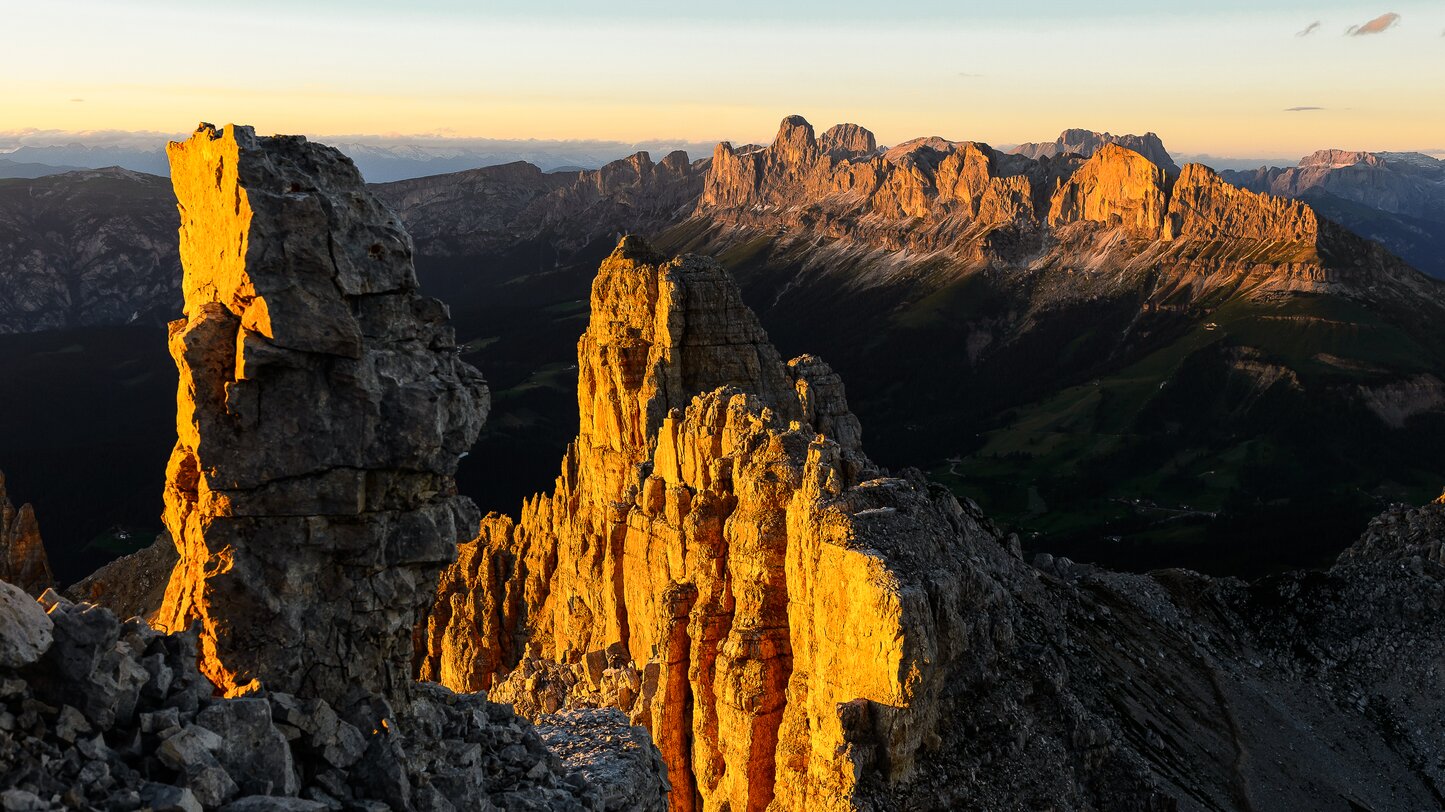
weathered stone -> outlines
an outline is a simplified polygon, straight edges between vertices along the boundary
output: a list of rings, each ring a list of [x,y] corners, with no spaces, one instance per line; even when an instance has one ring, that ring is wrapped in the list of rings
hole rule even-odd
[[[460,685],[490,684],[488,674],[464,673],[465,664],[502,663],[522,650],[560,662],[582,662],[574,684],[599,695],[608,665],[603,651],[619,641],[632,660],[657,666],[659,676],[641,713],[666,761],[674,808],[760,808],[774,801],[786,808],[850,796],[863,768],[882,770],[891,780],[907,777],[936,711],[937,676],[921,663],[949,654],[925,598],[960,554],[955,526],[917,480],[881,478],[859,449],[861,434],[835,375],[814,357],[783,365],[721,266],[695,257],[666,263],[630,238],[603,265],[593,289],[592,322],[579,344],[580,429],[553,494],[528,501],[518,524],[489,519],[473,550],[462,550],[469,571],[444,574],[421,668],[425,678],[460,676]],[[869,762],[847,747],[836,706],[859,696],[895,709],[879,722],[878,756]],[[452,592],[470,580],[479,592],[501,588],[503,597]],[[482,600],[501,617],[467,615]],[[801,137],[787,141],[801,155],[811,142]],[[930,557],[940,566],[933,574],[917,562]],[[535,678],[512,675],[518,691]],[[624,694],[614,687],[608,701],[620,704]],[[839,441],[818,430],[821,424],[837,432]]]
[[[18,587],[0,580],[0,668],[20,668],[34,663],[51,648],[53,640],[53,623],[38,603]]]
[[[221,812],[324,812],[329,808],[325,803],[297,798],[280,798],[272,796],[258,795],[241,798],[221,807]]]
[[[666,812],[669,787],[657,751],[642,728],[632,726],[625,715],[615,708],[594,710],[570,710],[547,716],[538,727],[539,735],[567,769],[580,774],[590,785],[600,789],[605,810],[648,812]]]
[[[5,475],[0,471],[0,581],[7,581],[34,597],[54,585],[54,580],[33,507],[25,503],[17,510],[9,498],[5,485]]]
[[[172,631],[200,621],[204,672],[232,693],[259,678],[275,689],[340,701],[359,691],[405,691],[411,624],[427,600],[429,585],[476,519],[470,501],[456,495],[452,475],[485,419],[488,399],[480,374],[457,359],[444,305],[418,295],[410,240],[394,215],[366,190],[353,164],[338,152],[297,137],[260,138],[248,127],[211,128],[206,124],[190,140],[169,146],[173,179],[182,214],[181,241],[186,317],[171,326],[171,349],[181,373],[177,419],[178,441],[168,470],[165,521],[180,553],[158,621]]]
[[[190,789],[155,783],[148,783],[140,791],[140,801],[154,812],[203,812],[203,808]]]
[[[243,698],[212,704],[197,716],[196,725],[211,731],[219,738],[220,746],[214,752],[215,759],[233,777],[244,794],[294,796],[299,790],[290,748],[284,736],[271,724],[272,715],[269,703],[265,699]]]
[[[1049,223],[1056,227],[1079,221],[1086,221],[1116,225],[1152,237],[1162,229],[1168,198],[1167,178],[1164,170],[1142,155],[1114,144],[1105,144],[1054,193],[1050,204]]]
[[[0,808],[8,812],[41,812],[50,808],[49,804],[43,799],[33,793],[20,789],[11,788],[0,792]]]
[[[152,544],[143,549],[112,561],[65,590],[65,594],[72,600],[88,602],[104,606],[122,618],[140,617],[153,621],[162,604],[170,575],[178,559],[176,547],[168,533],[161,533]]]

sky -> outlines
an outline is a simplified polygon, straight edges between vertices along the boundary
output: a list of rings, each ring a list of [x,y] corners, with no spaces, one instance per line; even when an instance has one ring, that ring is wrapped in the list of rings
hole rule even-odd
[[[888,2],[583,0],[359,0],[232,0],[0,0],[0,132],[126,130],[183,133],[198,121],[250,123],[260,131],[317,135],[420,134],[460,137],[767,142],[784,115],[801,113],[820,129],[847,120],[869,127],[888,145],[925,134],[1003,144],[1052,139],[1065,127],[1158,134],[1175,154],[1298,156],[1324,147],[1383,150],[1445,150],[1445,2],[1259,0],[1064,2]]]

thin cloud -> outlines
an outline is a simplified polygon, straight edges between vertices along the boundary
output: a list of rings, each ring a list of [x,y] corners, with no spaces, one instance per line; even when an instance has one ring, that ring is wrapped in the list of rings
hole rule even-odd
[[[964,72],[960,72],[956,75],[961,78],[983,78],[985,74],[976,73]]]
[[[1400,14],[1389,12],[1373,19],[1362,25],[1352,26],[1345,32],[1349,36],[1357,36],[1382,33],[1396,26],[1401,18]]]
[[[73,103],[80,103],[86,101],[82,98],[71,98],[69,101]]]
[[[1285,108],[1284,112],[1299,112],[1322,111],[1328,109],[1320,106],[1296,106],[1294,107]]]
[[[1307,26],[1302,30],[1296,33],[1295,37],[1306,37],[1316,32],[1321,26],[1321,21],[1314,21]]]

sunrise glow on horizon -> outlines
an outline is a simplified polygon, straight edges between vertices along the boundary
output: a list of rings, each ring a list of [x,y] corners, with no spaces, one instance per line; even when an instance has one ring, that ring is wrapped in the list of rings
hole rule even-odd
[[[1047,1],[1019,12],[926,2],[899,13],[874,4],[805,2],[779,8],[748,1],[730,11],[636,0],[602,10],[576,2],[466,4],[432,0],[413,10],[380,3],[101,3],[90,0],[61,0],[9,8],[3,17],[15,35],[0,59],[0,131],[187,130],[197,120],[251,123],[261,131],[321,134],[424,134],[455,137],[645,140],[649,139],[765,141],[783,115],[799,112],[820,128],[848,120],[872,128],[884,144],[929,134],[1001,144],[1051,139],[1066,127],[1159,134],[1173,151],[1227,155],[1299,155],[1323,147],[1384,150],[1445,150],[1445,108],[1437,98],[1445,76],[1445,8],[1428,3],[1223,2],[1206,17],[1179,3],[1123,2],[1106,11]]]

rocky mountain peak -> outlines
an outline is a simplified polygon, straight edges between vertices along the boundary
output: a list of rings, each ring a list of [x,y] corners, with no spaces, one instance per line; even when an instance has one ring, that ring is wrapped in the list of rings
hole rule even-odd
[[[1111,142],[1104,144],[1060,186],[1050,201],[1049,224],[1059,227],[1080,220],[1120,225],[1127,229],[1150,235],[1157,233],[1162,225],[1168,199],[1168,180],[1163,169],[1140,153]]]
[[[850,123],[836,124],[825,132],[820,139],[820,147],[823,152],[839,160],[869,155],[876,151],[877,143],[874,134],[866,128]]]
[[[1338,149],[1323,149],[1302,158],[1298,165],[1302,167],[1318,167],[1341,168],[1363,164],[1369,166],[1381,166],[1385,161],[1377,154],[1364,151],[1354,151]]]
[[[35,597],[55,584],[33,506],[27,503],[16,508],[7,493],[5,475],[0,471],[0,581],[9,582]]]
[[[1125,147],[1141,154],[1171,174],[1177,173],[1179,169],[1156,133],[1150,132],[1140,135],[1116,135],[1106,132],[1097,132],[1085,129],[1072,128],[1066,130],[1053,142],[1019,144],[1011,152],[1034,158],[1052,157],[1072,153],[1091,157],[1106,144],[1113,144]]]
[[[200,622],[204,673],[227,693],[246,691],[259,680],[272,689],[302,692],[348,707],[359,691],[401,698],[410,682],[410,628],[435,578],[477,519],[473,505],[455,494],[454,471],[485,420],[489,396],[479,373],[458,360],[445,304],[418,294],[410,239],[395,215],[367,191],[353,163],[339,152],[294,136],[259,137],[248,127],[203,125],[190,139],[167,148],[180,212],[185,316],[170,324],[170,348],[180,374],[176,422],[178,438],[167,471],[164,520],[180,554],[158,618],[163,627],[178,632]]]
[[[1205,240],[1239,240],[1269,242],[1281,246],[1301,246],[1312,254],[1320,234],[1319,221],[1312,209],[1297,201],[1246,191],[1228,183],[1213,170],[1200,164],[1186,164],[1172,189],[1165,232],[1167,239],[1183,237]]]

